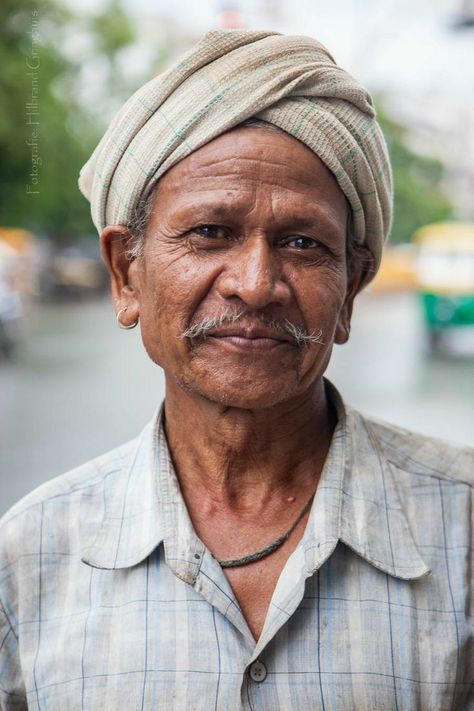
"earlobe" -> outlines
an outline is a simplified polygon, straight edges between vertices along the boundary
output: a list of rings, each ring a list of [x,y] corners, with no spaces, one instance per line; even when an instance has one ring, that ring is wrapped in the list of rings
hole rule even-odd
[[[355,298],[364,287],[368,280],[368,275],[373,271],[373,256],[367,248],[359,245],[353,247],[354,251],[349,271],[348,283],[345,301],[341,310],[335,334],[334,342],[337,344],[344,344],[349,340],[353,307]]]
[[[101,234],[100,241],[101,253],[110,275],[112,296],[114,300],[116,313],[122,310],[121,324],[128,325],[125,321],[132,323],[137,322],[139,317],[139,303],[136,288],[133,284],[132,273],[136,267],[135,262],[130,260],[127,254],[127,245],[130,238],[130,232],[127,227],[120,225],[113,225],[105,228]]]
[[[354,301],[357,295],[360,291],[362,287],[362,270],[357,267],[353,272],[348,284],[345,299],[339,315],[338,323],[336,327],[335,339],[335,343],[340,344],[346,343],[349,339]]]
[[[339,316],[338,324],[336,328],[335,341],[338,344],[345,344],[349,339],[354,301],[361,288],[361,274],[360,270],[356,270],[348,286],[348,289],[344,303]]]
[[[130,330],[134,328],[138,325],[139,319],[138,319],[134,322],[128,325],[124,325],[124,324],[121,319],[122,314],[127,312],[128,308],[126,305],[125,307],[121,307],[117,313],[116,314],[116,318],[117,324],[121,329],[126,330]]]
[[[350,322],[347,322],[342,315],[338,323],[336,329],[335,335],[334,342],[339,345],[345,344],[349,340],[350,330]]]

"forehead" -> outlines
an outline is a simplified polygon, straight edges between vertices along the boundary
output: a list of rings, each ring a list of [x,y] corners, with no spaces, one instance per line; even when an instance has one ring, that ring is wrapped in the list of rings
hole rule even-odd
[[[335,216],[346,216],[347,208],[346,199],[335,178],[318,156],[302,143],[288,134],[251,127],[233,129],[195,151],[170,169],[160,180],[157,189],[157,198],[167,199],[172,197],[174,202],[187,201],[205,196],[220,196],[227,201],[263,190],[276,200],[294,202],[309,207],[322,205]]]

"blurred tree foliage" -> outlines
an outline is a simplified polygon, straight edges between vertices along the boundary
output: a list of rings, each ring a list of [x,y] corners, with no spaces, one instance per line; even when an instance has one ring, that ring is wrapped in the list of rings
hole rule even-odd
[[[446,220],[453,216],[453,205],[443,188],[443,181],[445,170],[443,164],[437,159],[417,153],[409,148],[406,137],[407,129],[388,117],[379,105],[377,116],[385,136],[391,157],[394,181],[394,214],[391,241],[395,243],[408,242],[416,229],[428,223]]]
[[[88,203],[80,194],[77,185],[79,171],[99,139],[103,128],[92,113],[76,98],[79,72],[83,62],[99,57],[108,64],[107,79],[111,80],[116,97],[120,98],[121,89],[128,95],[128,87],[120,85],[120,72],[116,61],[119,52],[135,40],[133,27],[117,0],[111,0],[101,13],[88,18],[77,16],[54,0],[2,0],[0,14],[0,104],[2,108],[0,121],[0,225],[25,227],[39,234],[44,234],[57,243],[68,242],[76,236],[94,232]],[[76,32],[87,35],[86,48],[80,57],[67,53],[68,44]],[[32,170],[36,171],[37,182],[33,180]]]

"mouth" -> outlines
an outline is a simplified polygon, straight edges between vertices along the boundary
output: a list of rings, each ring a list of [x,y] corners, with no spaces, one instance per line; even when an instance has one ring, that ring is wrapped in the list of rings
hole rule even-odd
[[[290,339],[282,334],[276,333],[272,330],[261,327],[246,328],[242,327],[231,326],[210,330],[206,336],[206,340],[210,339],[230,348],[248,352],[267,352],[279,347],[291,345]]]

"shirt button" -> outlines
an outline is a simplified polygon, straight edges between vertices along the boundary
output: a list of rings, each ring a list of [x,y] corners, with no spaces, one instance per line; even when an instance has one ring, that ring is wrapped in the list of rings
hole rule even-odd
[[[251,679],[256,682],[263,682],[267,675],[267,670],[264,664],[260,660],[256,660],[256,661],[252,663],[249,669],[249,674]]]

